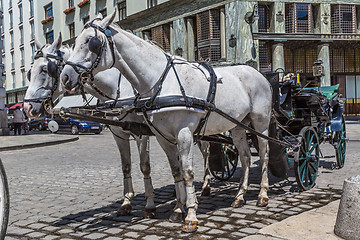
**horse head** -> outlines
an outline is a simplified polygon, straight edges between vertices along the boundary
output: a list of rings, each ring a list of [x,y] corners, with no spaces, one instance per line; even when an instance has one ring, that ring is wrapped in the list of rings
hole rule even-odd
[[[109,27],[115,17],[116,13],[115,10],[112,14],[104,18],[100,14],[93,20],[85,24],[84,29],[77,38],[71,55],[65,65],[60,77],[64,88],[68,91],[73,92],[83,84],[83,79],[88,78],[92,78],[97,73],[113,67],[115,63],[115,54],[112,41],[113,28]]]
[[[51,107],[52,101],[58,97],[63,91],[59,81],[60,75],[60,71],[59,67],[68,56],[70,50],[62,45],[61,33],[58,38],[51,44],[42,45],[36,40],[36,45],[37,51],[35,57],[34,63],[27,76],[30,83],[25,95],[24,104],[24,108],[27,115],[31,118],[35,118],[45,114],[47,108]]]

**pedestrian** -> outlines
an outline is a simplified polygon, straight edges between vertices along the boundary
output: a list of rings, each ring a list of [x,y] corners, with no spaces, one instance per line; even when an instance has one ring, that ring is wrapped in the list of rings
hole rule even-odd
[[[18,132],[18,135],[21,135],[21,130],[22,126],[25,121],[25,117],[23,113],[20,109],[20,106],[17,106],[15,111],[14,112],[13,125],[14,123],[14,134],[15,136]]]
[[[23,112],[24,116],[24,135],[30,134],[29,133],[29,119],[25,112]]]

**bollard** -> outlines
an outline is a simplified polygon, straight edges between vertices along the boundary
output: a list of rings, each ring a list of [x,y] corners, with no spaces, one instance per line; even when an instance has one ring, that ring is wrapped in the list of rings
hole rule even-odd
[[[360,174],[349,178],[344,181],[342,197],[341,198],[339,207],[334,231],[336,235],[348,240],[360,240]]]

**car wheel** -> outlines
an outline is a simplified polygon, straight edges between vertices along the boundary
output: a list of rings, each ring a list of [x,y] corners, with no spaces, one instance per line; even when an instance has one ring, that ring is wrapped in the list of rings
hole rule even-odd
[[[71,129],[71,133],[74,135],[77,135],[79,132],[78,127],[76,125],[72,125]]]

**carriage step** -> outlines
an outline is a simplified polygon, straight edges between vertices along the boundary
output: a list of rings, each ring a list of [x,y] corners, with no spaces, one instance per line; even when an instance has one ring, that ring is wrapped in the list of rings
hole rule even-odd
[[[330,155],[328,156],[323,156],[323,158],[335,158],[335,155]]]

